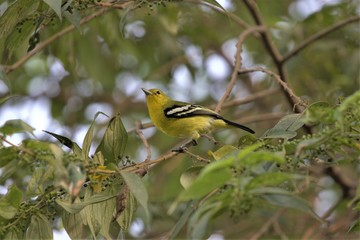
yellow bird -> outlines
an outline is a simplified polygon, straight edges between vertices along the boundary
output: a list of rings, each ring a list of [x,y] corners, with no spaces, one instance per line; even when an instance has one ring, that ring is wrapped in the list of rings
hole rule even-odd
[[[252,129],[237,123],[228,120],[224,118],[217,113],[209,109],[199,105],[194,105],[189,103],[173,100],[162,91],[158,89],[152,89],[148,90],[143,88],[142,89],[146,95],[147,106],[151,120],[156,127],[166,134],[174,137],[198,139],[201,135],[206,134],[217,128],[221,128],[236,127],[253,134],[255,133]]]

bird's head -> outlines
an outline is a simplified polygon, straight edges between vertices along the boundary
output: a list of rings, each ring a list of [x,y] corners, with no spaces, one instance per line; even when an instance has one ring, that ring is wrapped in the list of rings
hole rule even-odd
[[[146,95],[146,99],[148,103],[153,102],[164,103],[166,102],[171,99],[162,91],[158,89],[152,89],[146,90],[148,89],[141,88],[145,94]]]

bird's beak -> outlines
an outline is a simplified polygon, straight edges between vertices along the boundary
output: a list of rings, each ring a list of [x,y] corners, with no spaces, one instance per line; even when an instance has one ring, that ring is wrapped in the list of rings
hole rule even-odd
[[[143,92],[147,95],[152,95],[152,93],[146,89],[142,88],[141,88]]]

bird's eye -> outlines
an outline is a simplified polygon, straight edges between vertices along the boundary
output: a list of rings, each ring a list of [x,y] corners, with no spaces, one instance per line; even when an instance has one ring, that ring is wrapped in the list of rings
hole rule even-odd
[[[156,94],[160,95],[160,91],[156,91]]]

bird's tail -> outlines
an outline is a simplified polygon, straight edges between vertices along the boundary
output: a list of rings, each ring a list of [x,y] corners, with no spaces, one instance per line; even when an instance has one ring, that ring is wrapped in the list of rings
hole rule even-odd
[[[243,125],[230,121],[226,119],[222,118],[223,121],[229,125],[232,126],[239,128],[253,134],[256,132],[251,129]]]

